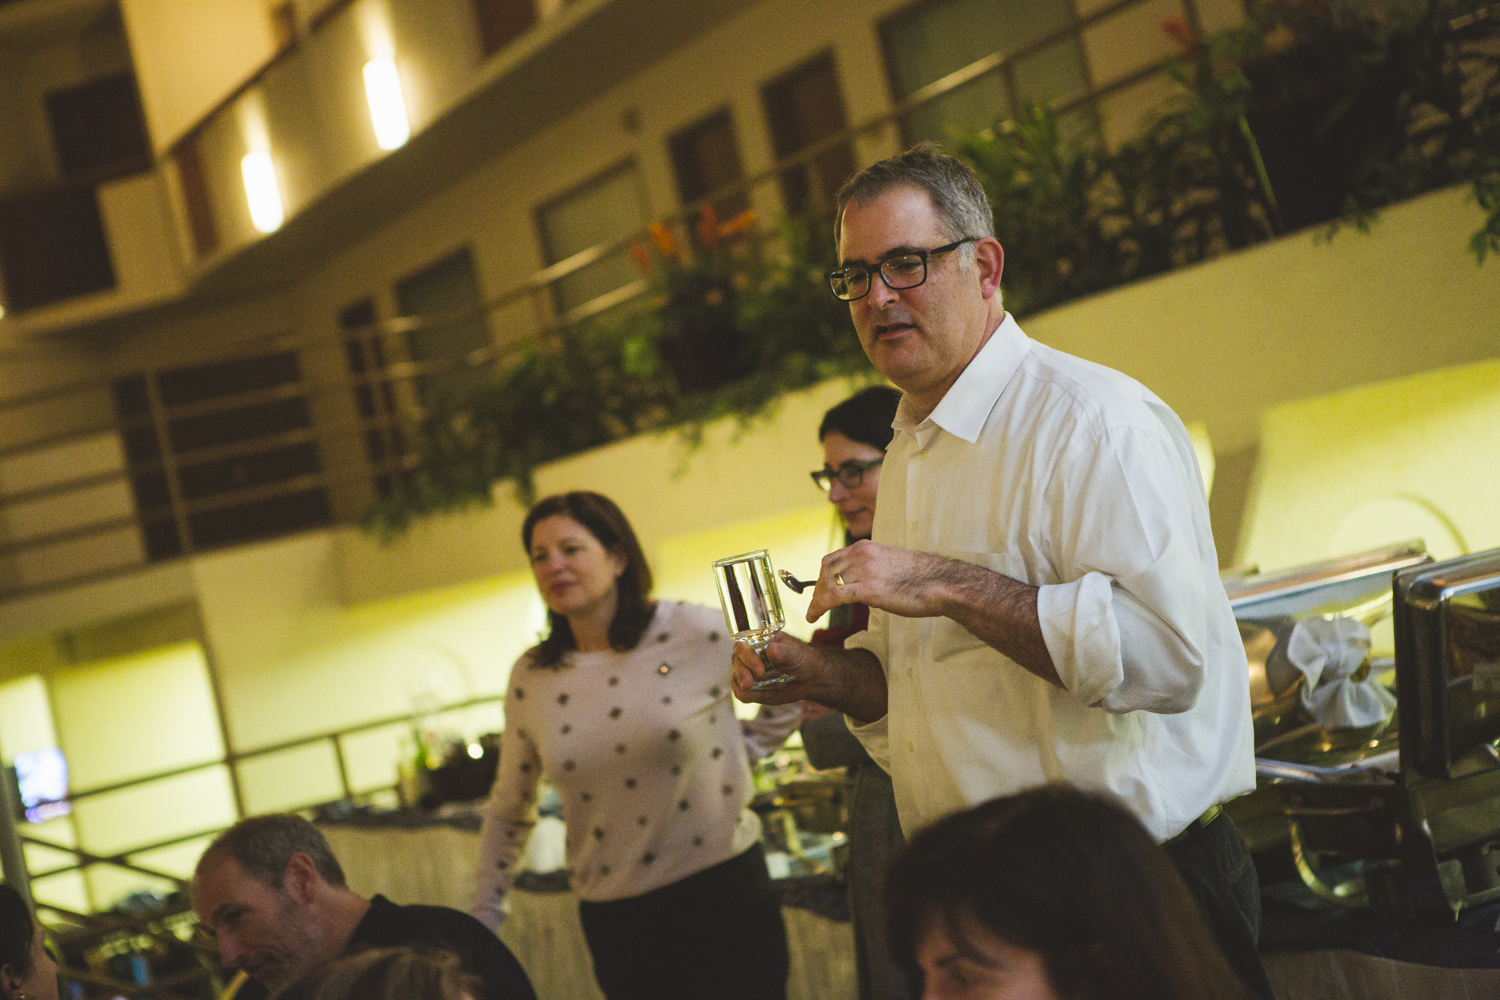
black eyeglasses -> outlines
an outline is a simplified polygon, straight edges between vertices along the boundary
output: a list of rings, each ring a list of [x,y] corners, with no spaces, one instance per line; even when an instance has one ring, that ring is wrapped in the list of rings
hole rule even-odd
[[[976,242],[980,237],[966,237],[949,244],[926,250],[910,250],[896,252],[878,261],[871,267],[860,265],[847,267],[827,274],[829,285],[835,297],[843,301],[856,301],[866,296],[872,287],[871,270],[877,271],[887,286],[894,291],[905,290],[919,286],[927,279],[929,257],[950,252],[967,243]]]
[[[881,465],[883,461],[883,457],[867,461],[851,460],[842,463],[836,471],[826,466],[822,469],[810,472],[810,476],[818,487],[825,492],[831,491],[832,482],[835,478],[848,489],[854,489],[861,485],[865,475],[868,471]]]

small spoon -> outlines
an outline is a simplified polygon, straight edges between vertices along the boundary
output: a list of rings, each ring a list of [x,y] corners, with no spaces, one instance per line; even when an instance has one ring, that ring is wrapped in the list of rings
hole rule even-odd
[[[785,569],[778,570],[780,579],[789,589],[798,594],[803,593],[806,588],[815,586],[816,580],[806,581],[800,580],[793,576],[790,572]]]

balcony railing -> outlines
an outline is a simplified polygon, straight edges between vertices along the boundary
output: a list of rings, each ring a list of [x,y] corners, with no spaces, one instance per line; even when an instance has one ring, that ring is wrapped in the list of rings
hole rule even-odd
[[[406,336],[528,306],[541,343],[564,338],[572,325],[641,296],[647,282],[636,281],[561,313],[556,309],[555,283],[645,237],[638,234],[580,252],[533,275],[472,311],[444,316],[404,317],[318,336],[294,332],[224,341],[200,367],[273,364],[266,359],[282,358],[282,375],[247,387],[230,387],[209,399],[176,398],[167,386],[181,380],[183,368],[132,370],[52,385],[0,400],[0,600],[14,599],[138,571],[149,564],[256,538],[357,520],[369,503],[413,464],[401,448],[402,430],[422,417],[416,381],[437,374],[471,369],[504,370],[523,348],[495,343],[462,356],[423,362],[406,360]],[[923,88],[874,118],[827,138],[741,181],[714,191],[666,221],[681,229],[703,206],[736,194],[748,197],[791,171],[814,171],[826,152],[877,136],[932,101],[993,74],[1073,33],[1142,5],[1145,0],[1115,0],[1072,25],[1014,50],[992,54]],[[1163,71],[1166,60],[1057,104],[1060,113],[1086,105]],[[343,352],[351,341],[382,344],[385,363],[351,371]],[[359,393],[377,393],[394,405],[363,416],[355,400]],[[22,366],[48,349],[22,346],[7,351],[7,360]],[[258,433],[214,433],[213,425],[258,423]],[[380,452],[367,447],[374,436],[387,443]],[[810,191],[825,189],[813,176]]]

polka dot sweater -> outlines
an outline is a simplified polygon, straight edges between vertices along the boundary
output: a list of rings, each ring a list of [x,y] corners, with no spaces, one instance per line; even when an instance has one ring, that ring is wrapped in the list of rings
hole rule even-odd
[[[799,705],[763,709],[754,721],[742,723],[736,718],[729,684],[731,643],[719,610],[660,600],[650,626],[634,651],[567,654],[560,669],[534,668],[524,656],[511,671],[499,770],[483,818],[474,915],[492,929],[504,918],[504,899],[536,816],[536,788],[543,773],[559,791],[567,827],[566,852],[573,890],[582,900],[603,901],[633,897],[673,883],[741,853],[760,838],[760,820],[747,806],[753,795],[748,760],[773,752],[800,722]]]

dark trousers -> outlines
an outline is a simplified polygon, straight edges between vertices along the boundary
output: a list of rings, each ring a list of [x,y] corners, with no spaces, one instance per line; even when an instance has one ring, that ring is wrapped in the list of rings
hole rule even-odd
[[[581,902],[580,915],[598,983],[609,1000],[785,1000],[789,964],[787,941],[778,898],[770,883],[761,846],[757,844],[742,854],[673,884],[636,897],[606,902]]]
[[[1272,1000],[1274,994],[1257,949],[1261,913],[1258,877],[1245,841],[1227,815],[1222,813],[1205,826],[1193,828],[1164,846],[1202,909],[1230,967],[1256,995]]]

